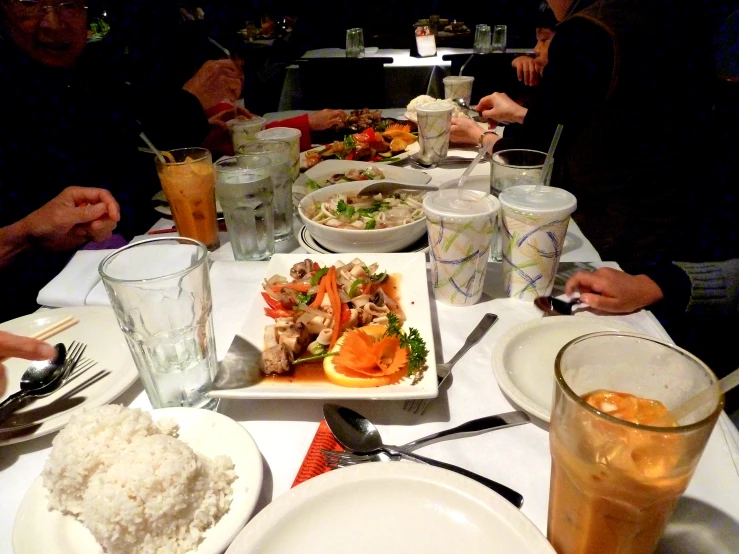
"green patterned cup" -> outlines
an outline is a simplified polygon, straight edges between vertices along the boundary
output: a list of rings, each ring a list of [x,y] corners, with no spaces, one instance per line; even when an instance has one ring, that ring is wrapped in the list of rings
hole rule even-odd
[[[451,121],[454,105],[450,103],[432,102],[416,106],[417,119],[419,131],[419,141],[420,151],[416,158],[420,163],[429,168],[437,167],[441,159],[446,157],[449,145]]]
[[[441,190],[426,195],[423,204],[424,212],[426,216],[430,248],[429,252],[431,263],[432,289],[436,300],[455,306],[467,306],[475,304],[479,299],[482,293],[489,252],[495,227],[495,223],[500,204],[496,198],[484,192],[455,188]]]
[[[577,206],[576,198],[570,193],[562,189],[551,187],[543,187],[537,193],[535,185],[523,185],[510,188],[500,193],[498,197],[501,205],[503,241],[503,276],[505,290],[509,297],[532,301],[541,296],[547,296],[551,293],[571,214]]]

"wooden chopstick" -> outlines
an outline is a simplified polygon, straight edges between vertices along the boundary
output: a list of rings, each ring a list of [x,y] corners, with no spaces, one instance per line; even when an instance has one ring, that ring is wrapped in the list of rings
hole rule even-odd
[[[31,335],[31,338],[39,340],[45,340],[77,324],[79,320],[72,316],[68,316],[42,329]],[[0,357],[0,363],[7,361],[9,357]]]
[[[31,338],[41,340],[45,340],[77,324],[79,320],[72,316],[68,316],[46,327],[31,335]]]

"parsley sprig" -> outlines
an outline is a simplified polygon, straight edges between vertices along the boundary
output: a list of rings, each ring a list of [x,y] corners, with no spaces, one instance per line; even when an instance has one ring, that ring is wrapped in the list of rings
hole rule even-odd
[[[401,348],[408,348],[410,354],[408,360],[408,376],[422,369],[425,363],[428,352],[425,342],[421,337],[419,331],[414,328],[410,328],[407,334],[401,330],[399,318],[395,314],[387,313],[388,325],[383,337],[398,337]]]

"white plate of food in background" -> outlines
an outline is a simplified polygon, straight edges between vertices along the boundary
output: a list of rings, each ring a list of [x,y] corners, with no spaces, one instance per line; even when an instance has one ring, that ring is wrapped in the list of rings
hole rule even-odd
[[[387,165],[399,163],[420,151],[420,146],[417,140],[410,144],[402,151],[385,158],[366,160],[357,160],[363,163],[374,163],[382,165]],[[300,166],[301,170],[309,170],[322,165],[329,161],[354,161],[352,160],[341,160],[334,158],[324,159],[313,166],[309,166],[307,153],[310,152],[320,153],[325,151],[328,145],[321,145],[300,153]]]
[[[635,332],[634,328],[611,317],[599,317],[583,314],[578,316],[546,317],[521,324],[507,331],[494,345],[492,353],[492,368],[498,383],[503,392],[528,413],[548,422],[550,418],[554,381],[554,364],[556,356],[562,347],[573,339],[591,333],[607,331],[618,331]]]
[[[0,446],[33,439],[61,429],[65,426],[72,414],[82,409],[109,403],[130,387],[139,377],[124,336],[121,331],[111,307],[71,307],[40,311],[0,324],[0,330],[29,337],[36,332],[69,316],[79,319],[78,323],[47,339],[50,344],[64,343],[68,348],[73,341],[87,344],[82,358],[93,360],[98,363],[66,384],[58,391],[47,397],[37,399],[20,409],[0,425]],[[26,360],[12,358],[4,362],[7,372],[8,386],[3,399],[19,390],[20,378],[30,363]]]
[[[302,173],[293,185],[293,195],[295,206],[307,194],[315,190],[341,182],[387,179],[400,181],[413,184],[426,185],[432,180],[431,176],[422,171],[367,162],[344,160],[326,160]]]
[[[261,453],[251,436],[239,423],[222,414],[195,408],[168,408],[151,411],[152,417],[155,422],[165,418],[172,420],[179,426],[178,437],[194,450],[211,458],[218,455],[226,455],[231,458],[237,478],[231,485],[233,493],[232,502],[228,510],[214,526],[204,532],[204,539],[192,554],[219,554],[231,543],[249,519],[256,505],[261,490],[263,478],[263,465]],[[13,532],[13,546],[15,554],[102,554],[103,550],[88,529],[79,521],[73,517],[48,508],[47,493],[40,475],[25,495],[16,515]]]
[[[404,376],[399,381],[377,387],[355,388],[335,385],[325,378],[322,364],[301,364],[291,373],[280,376],[263,376],[262,371],[262,354],[265,348],[265,328],[275,322],[263,312],[267,306],[260,292],[256,295],[242,327],[235,337],[226,355],[219,365],[214,389],[209,394],[214,397],[240,399],[374,399],[393,400],[437,397],[438,390],[425,257],[423,253],[385,253],[310,255],[309,260],[327,268],[339,261],[348,263],[357,257],[366,265],[378,264],[378,272],[387,272],[390,277],[386,285],[393,290],[387,295],[396,298],[407,319],[401,328],[407,332],[409,328],[417,329],[428,350],[425,370],[410,377]],[[307,258],[304,254],[276,254],[272,258],[265,272],[265,282],[277,274],[290,279],[290,269]]]
[[[554,554],[554,550],[544,536],[526,516],[498,494],[466,477],[430,466],[402,462],[396,463],[360,464],[314,477],[285,493],[260,512],[241,532],[228,550],[226,554],[280,554],[288,552],[315,554],[350,551],[354,554],[373,554],[381,550],[396,552],[422,552],[426,554],[443,554],[454,552],[485,554]]]

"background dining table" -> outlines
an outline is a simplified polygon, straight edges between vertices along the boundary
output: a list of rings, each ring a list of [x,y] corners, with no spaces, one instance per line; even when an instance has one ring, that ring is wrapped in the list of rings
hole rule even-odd
[[[385,65],[385,85],[387,105],[393,107],[405,106],[415,97],[421,94],[427,94],[437,97],[444,97],[443,77],[450,75],[452,63],[442,57],[446,55],[459,54],[472,54],[472,49],[462,48],[438,47],[436,56],[422,57],[414,57],[409,49],[380,49],[369,46],[366,50],[366,57],[377,57],[392,58],[393,62]],[[293,110],[301,107],[301,95],[302,85],[297,63],[287,67],[279,105],[279,111]],[[346,56],[345,50],[340,48],[324,48],[308,51],[301,57],[304,59],[319,58],[342,58]],[[506,54],[530,54],[532,49],[507,49]],[[346,86],[353,86],[350,80]],[[348,106],[336,106],[341,109]],[[346,98],[351,100],[351,94]]]
[[[498,385],[491,366],[492,350],[499,338],[517,325],[542,318],[542,314],[531,304],[504,296],[500,263],[489,262],[482,301],[473,306],[461,308],[447,306],[430,298],[433,332],[438,361],[449,360],[485,313],[496,313],[500,318],[479,344],[467,353],[456,366],[450,388],[444,387],[422,416],[404,411],[402,401],[357,400],[341,402],[375,422],[387,443],[400,444],[472,419],[518,409]],[[544,534],[546,530],[550,467],[548,424],[532,417],[532,423],[468,438],[441,442],[424,448],[422,454],[465,467],[521,492],[525,499],[522,510]],[[739,434],[726,415],[722,413],[693,478],[679,505],[658,552],[702,552],[696,545],[705,540],[739,536]],[[289,490],[321,421],[323,400],[222,400],[219,411],[241,423],[253,437],[262,453],[265,476],[257,511]],[[259,292],[268,262],[234,262],[227,243],[211,256],[211,282],[216,340],[219,359],[224,356],[233,338],[247,317],[262,310]],[[0,448],[0,554],[12,553],[11,541],[14,518],[20,502],[47,459],[54,434],[33,440]],[[572,222],[555,290],[560,292],[567,276],[576,270],[607,264]],[[631,325],[637,331],[669,340],[669,336],[650,312],[644,311],[610,319]],[[146,409],[152,408],[138,381],[115,402]],[[460,175],[464,168],[438,169],[428,171],[435,185]],[[280,243],[283,252],[306,252],[295,241]],[[472,158],[474,150],[452,149],[451,154]],[[474,173],[485,176],[489,164],[481,164]],[[587,313],[575,317],[603,319],[607,317]],[[290,114],[267,114],[268,119],[284,118]],[[157,226],[172,225],[165,220]]]

